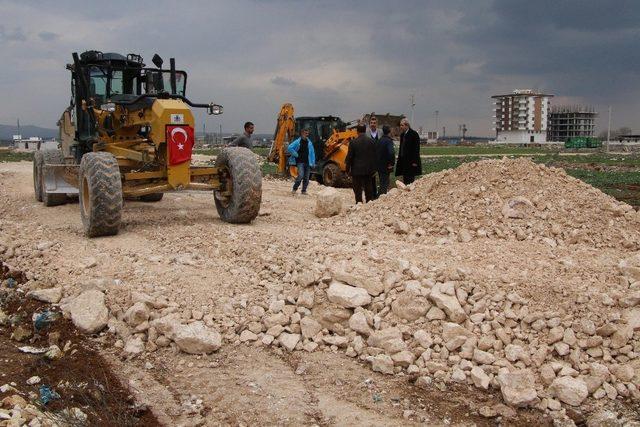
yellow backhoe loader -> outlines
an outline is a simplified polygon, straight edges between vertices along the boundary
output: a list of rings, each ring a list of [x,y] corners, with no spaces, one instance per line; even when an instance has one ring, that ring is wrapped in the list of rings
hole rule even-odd
[[[71,72],[71,102],[58,121],[62,149],[35,152],[33,167],[35,198],[49,207],[67,202],[68,195],[78,194],[82,221],[86,235],[92,237],[116,234],[119,229],[124,198],[138,198],[143,201],[156,202],[161,200],[164,192],[186,190],[199,190],[212,192],[219,215],[224,221],[232,223],[248,223],[257,216],[261,204],[262,182],[261,170],[254,155],[248,149],[235,147],[224,149],[217,158],[214,167],[196,167],[191,164],[195,124],[191,108],[205,108],[209,114],[222,114],[222,106],[215,104],[199,104],[191,102],[185,95],[187,73],[175,69],[175,60],[171,57],[169,69],[162,69],[163,61],[157,54],[151,59],[156,68],[146,68],[140,55],[87,51],[80,55],[73,53],[73,63],[66,66]]]
[[[338,187],[348,185],[349,179],[347,174],[345,161],[349,142],[357,137],[356,129],[348,129],[352,124],[345,123],[340,118],[331,116],[295,117],[293,104],[285,103],[281,108],[278,118],[272,146],[268,156],[268,160],[278,165],[278,172],[294,176],[298,175],[295,167],[287,165],[287,145],[297,137],[301,129],[310,128],[310,138],[313,143],[316,156],[316,165],[311,172],[312,176],[319,182],[328,186]]]

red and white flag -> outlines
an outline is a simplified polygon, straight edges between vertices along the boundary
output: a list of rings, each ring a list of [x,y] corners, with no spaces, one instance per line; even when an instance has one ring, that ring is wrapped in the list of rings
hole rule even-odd
[[[194,129],[190,126],[166,126],[166,137],[168,148],[169,165],[176,165],[191,160],[193,146],[194,144]]]

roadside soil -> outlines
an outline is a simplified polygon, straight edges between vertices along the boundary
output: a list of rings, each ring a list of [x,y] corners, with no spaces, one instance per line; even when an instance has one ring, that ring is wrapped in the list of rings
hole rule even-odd
[[[287,181],[264,179],[262,212],[253,224],[240,227],[220,221],[210,193],[168,193],[160,203],[125,202],[122,228],[118,236],[89,240],[83,236],[77,202],[48,209],[34,200],[30,162],[0,164],[0,235],[4,243],[15,247],[13,258],[4,260],[13,268],[25,271],[26,287],[63,286],[66,295],[76,295],[89,280],[106,278],[115,283],[106,294],[111,311],[126,310],[130,292],[135,290],[163,296],[179,305],[185,317],[195,310],[216,316],[230,316],[251,301],[265,300],[283,290],[265,286],[263,274],[271,269],[289,269],[323,260],[325,255],[347,261],[367,258],[376,250],[394,258],[403,257],[418,265],[428,264],[444,268],[463,266],[475,272],[494,259],[510,255],[524,259],[544,250],[533,244],[528,250],[519,246],[495,248],[489,242],[455,253],[459,245],[437,246],[434,239],[408,244],[399,237],[339,221],[319,220],[313,215],[314,197],[320,187],[312,182],[309,196],[292,196]],[[337,351],[283,353],[281,349],[225,341],[221,350],[208,356],[193,356],[162,348],[131,360],[123,357],[112,336],[104,333],[92,340],[117,376],[139,404],[148,405],[160,422],[169,425],[272,425],[412,425],[422,423],[433,425],[551,425],[551,419],[538,410],[505,410],[505,415],[487,419],[479,415],[480,407],[500,405],[503,399],[496,393],[481,392],[466,386],[448,386],[441,391],[434,385],[426,389],[414,386],[409,375],[387,376],[370,371],[368,366]],[[616,280],[614,273],[606,274],[617,262],[620,254],[605,250],[596,252],[587,247],[575,249],[565,255],[591,259],[591,269],[584,274],[600,274],[603,279]],[[525,275],[535,278],[548,275],[549,265],[532,266],[527,272],[504,267],[504,280],[522,281]],[[353,204],[351,190],[340,189],[346,206]],[[41,242],[53,243],[44,252],[35,248]]]

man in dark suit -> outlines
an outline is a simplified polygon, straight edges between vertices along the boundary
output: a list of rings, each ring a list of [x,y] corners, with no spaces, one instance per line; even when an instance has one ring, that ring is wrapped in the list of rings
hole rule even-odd
[[[377,194],[381,195],[387,193],[389,182],[389,176],[393,169],[395,158],[394,143],[390,136],[391,128],[385,124],[382,128],[383,135],[376,144],[377,166],[377,172],[380,184]]]
[[[372,177],[376,170],[376,155],[375,146],[372,140],[365,134],[366,130],[366,125],[358,125],[357,128],[358,137],[349,143],[348,152],[345,160],[347,173],[352,177],[353,189],[355,195],[356,203],[362,203],[362,191],[364,190],[366,203],[373,199],[373,181]]]
[[[415,130],[411,129],[407,118],[401,120],[400,127],[401,134],[400,137],[400,143],[396,168],[396,176],[402,176],[404,184],[408,185],[414,182],[417,175],[421,175],[422,171],[420,153],[420,139],[418,134]]]

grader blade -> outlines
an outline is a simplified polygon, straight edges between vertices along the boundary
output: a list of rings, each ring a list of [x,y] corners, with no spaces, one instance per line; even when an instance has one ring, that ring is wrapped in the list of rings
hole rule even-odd
[[[61,164],[59,165],[46,165],[43,170],[44,190],[46,193],[53,194],[78,194],[79,192],[78,188],[68,183],[64,178],[68,165]]]

